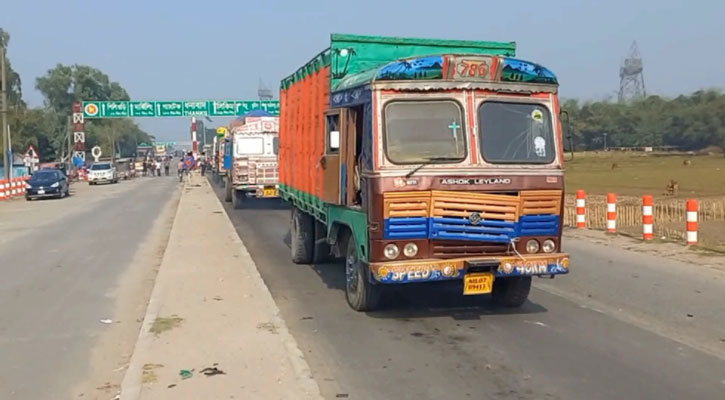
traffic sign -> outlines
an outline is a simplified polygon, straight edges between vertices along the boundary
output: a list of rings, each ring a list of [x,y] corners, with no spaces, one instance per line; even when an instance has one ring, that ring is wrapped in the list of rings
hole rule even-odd
[[[91,153],[97,163],[102,153],[102,151],[100,147],[98,146],[94,146],[91,151]]]
[[[216,129],[217,136],[218,138],[224,137],[227,133],[227,128],[222,126],[221,126]]]
[[[223,101],[87,101],[83,102],[83,118],[113,118],[136,117],[175,117],[208,116],[240,116],[254,110],[264,110],[274,115],[279,115],[279,101],[270,100],[258,101],[234,100],[227,100]]]

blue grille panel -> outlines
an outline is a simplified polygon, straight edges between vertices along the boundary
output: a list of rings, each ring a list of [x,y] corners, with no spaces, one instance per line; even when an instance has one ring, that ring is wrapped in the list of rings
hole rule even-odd
[[[473,225],[466,219],[460,218],[395,217],[384,220],[384,239],[423,239],[427,238],[438,239],[502,242],[508,242],[514,238],[522,236],[553,236],[558,234],[560,225],[560,217],[556,215],[527,215],[521,216],[518,223],[498,220],[484,220],[478,225]]]
[[[467,219],[459,218],[432,218],[430,221],[430,228],[431,238],[438,239],[468,240],[477,241],[502,242],[509,242],[512,238],[516,237],[516,224],[512,222],[501,221],[497,220],[485,220],[477,225],[472,225]]]
[[[559,229],[560,217],[557,215],[548,215],[525,215],[520,217],[518,225],[519,225],[519,232],[518,236],[558,235]]]
[[[407,218],[399,217],[395,217],[384,220],[384,237],[387,239],[403,239],[428,238],[428,218],[422,217],[413,217]]]

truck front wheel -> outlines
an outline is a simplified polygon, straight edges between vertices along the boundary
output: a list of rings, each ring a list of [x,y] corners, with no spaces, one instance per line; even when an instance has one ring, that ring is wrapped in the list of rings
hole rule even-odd
[[[246,199],[246,195],[244,191],[239,190],[235,190],[233,191],[232,200],[232,204],[234,209],[242,209],[245,201]]]
[[[518,277],[514,278],[501,278],[494,281],[492,296],[494,302],[499,305],[507,307],[520,307],[526,301],[530,291],[532,281],[532,277]]]
[[[315,236],[314,231],[314,226],[315,222],[313,217],[297,208],[293,208],[290,228],[291,242],[291,249],[292,261],[296,264],[309,264],[313,262]]]
[[[370,280],[368,266],[361,262],[359,258],[358,247],[353,236],[348,241],[345,263],[346,283],[346,299],[351,308],[357,311],[373,311],[379,307],[382,294],[382,286],[373,284]]]
[[[230,177],[225,177],[226,184],[225,189],[225,194],[224,198],[225,202],[230,202],[232,201],[233,189],[231,182],[229,182]]]

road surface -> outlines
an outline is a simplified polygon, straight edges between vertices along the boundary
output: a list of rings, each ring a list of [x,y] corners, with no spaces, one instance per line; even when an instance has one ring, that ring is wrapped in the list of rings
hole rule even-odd
[[[0,204],[0,363],[0,399],[60,399],[77,397],[69,392],[81,381],[95,372],[89,370],[92,349],[100,336],[110,328],[99,320],[113,317],[119,279],[126,273],[143,240],[169,200],[178,189],[176,177],[160,178],[142,178],[113,185],[89,186],[85,184],[73,185],[73,195],[67,199],[32,201],[17,200]]]
[[[568,240],[565,245],[572,254],[572,275],[550,280],[536,279],[528,304],[519,310],[498,309],[483,297],[461,297],[461,286],[451,285],[427,291],[425,286],[410,286],[394,292],[388,309],[372,313],[353,313],[344,300],[344,270],[337,264],[302,266],[290,263],[288,226],[290,211],[277,201],[252,202],[250,209],[235,210],[225,207],[305,355],[326,398],[385,399],[725,399],[725,314],[723,310],[725,272],[703,266],[689,265],[578,240]]]

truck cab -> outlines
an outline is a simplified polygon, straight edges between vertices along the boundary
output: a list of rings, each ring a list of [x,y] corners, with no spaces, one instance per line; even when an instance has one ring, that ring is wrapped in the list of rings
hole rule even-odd
[[[278,197],[279,170],[278,165],[279,141],[279,117],[266,116],[264,117],[245,117],[242,125],[232,127],[230,131],[230,142],[227,150],[231,157],[231,166],[226,170],[227,178],[226,186],[227,192],[227,201],[231,201],[235,208],[241,208],[246,198],[250,197],[263,198]]]

